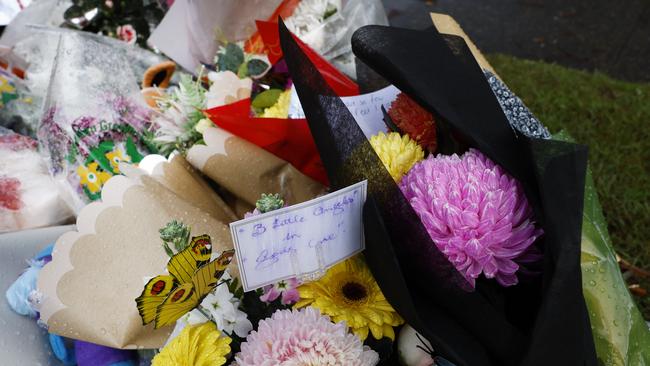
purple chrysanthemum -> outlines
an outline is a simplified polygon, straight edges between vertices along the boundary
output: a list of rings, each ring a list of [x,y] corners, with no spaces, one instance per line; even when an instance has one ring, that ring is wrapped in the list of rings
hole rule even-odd
[[[420,218],[438,248],[473,286],[477,277],[482,273],[489,278],[494,278],[503,286],[515,285],[518,281],[515,273],[519,268],[517,261],[543,232],[533,224],[532,211],[524,194],[521,184],[479,151],[471,149],[462,156],[431,156],[415,165],[401,180],[399,186]]]

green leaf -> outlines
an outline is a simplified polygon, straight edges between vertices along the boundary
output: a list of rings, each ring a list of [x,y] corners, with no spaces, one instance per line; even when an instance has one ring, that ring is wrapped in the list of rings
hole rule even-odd
[[[234,43],[228,43],[221,51],[217,53],[216,65],[219,71],[226,71],[228,70],[237,73],[240,66],[244,61],[244,53],[241,47]]]
[[[251,60],[247,62],[247,75],[253,77],[257,77],[261,75],[266,71],[269,66],[267,63],[259,59],[251,59]]]
[[[272,106],[276,103],[280,96],[283,90],[277,89],[270,89],[265,91],[258,94],[253,100],[251,104],[254,108],[267,108]]]
[[[337,13],[338,10],[336,6],[332,4],[328,4],[328,5],[325,12],[323,16],[323,20],[324,20],[330,17],[336,13]]]
[[[205,90],[198,80],[194,81],[191,75],[182,73],[180,76],[179,88],[175,91],[175,97],[182,106],[195,108],[199,110],[204,108],[205,96]]]
[[[162,245],[166,253],[169,257],[173,257],[174,255],[174,253],[167,243],[163,243]]]
[[[247,77],[247,62],[243,62],[239,67],[237,71],[237,76],[241,79]]]

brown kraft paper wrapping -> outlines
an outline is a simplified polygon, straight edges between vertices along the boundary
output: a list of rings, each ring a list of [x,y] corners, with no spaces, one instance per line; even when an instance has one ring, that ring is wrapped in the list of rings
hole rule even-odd
[[[47,323],[50,332],[64,336],[116,348],[157,348],[162,346],[171,332],[170,327],[153,330],[153,323],[143,327],[134,299],[140,295],[146,281],[153,276],[166,273],[166,265],[169,259],[161,245],[158,230],[173,219],[181,220],[192,228],[192,235],[208,234],[212,237],[213,251],[218,252],[233,248],[228,227],[208,213],[189,203],[149,176],[144,175],[136,179],[119,176],[114,177],[104,186],[102,201],[90,204],[81,211],[77,221],[77,230],[62,235],[56,242],[52,261],[44,267],[38,280],[38,290],[43,295],[40,308],[41,319]],[[233,276],[239,275],[235,265],[230,265],[229,270]]]
[[[290,164],[261,148],[249,142],[218,128],[208,128],[203,134],[206,145],[195,145],[187,152],[187,160],[195,167],[231,193],[253,206],[263,193],[279,193],[288,205],[304,202],[325,192],[324,186],[301,173]]]

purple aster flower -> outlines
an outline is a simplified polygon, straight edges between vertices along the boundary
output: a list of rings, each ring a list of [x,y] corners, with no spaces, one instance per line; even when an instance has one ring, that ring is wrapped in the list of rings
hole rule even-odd
[[[272,285],[264,286],[264,294],[260,298],[261,301],[269,303],[272,302],[281,296],[281,303],[284,305],[289,305],[297,302],[300,298],[297,288],[301,283],[295,278],[291,278],[291,279],[280,281]]]
[[[416,164],[402,179],[399,185],[403,193],[419,216],[433,241],[438,247],[474,287],[476,278],[482,273],[488,278],[494,278],[503,286],[515,285],[518,281],[516,274],[520,264],[528,258],[527,251],[543,231],[535,227],[531,209],[525,196],[521,184],[479,151],[471,149],[462,156],[432,156]]]

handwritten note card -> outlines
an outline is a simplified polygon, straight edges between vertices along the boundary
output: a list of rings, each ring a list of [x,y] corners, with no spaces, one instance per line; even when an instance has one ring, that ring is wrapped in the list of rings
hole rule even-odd
[[[341,97],[341,99],[353,116],[366,137],[369,138],[381,131],[386,132],[387,129],[383,121],[383,113],[380,108],[383,106],[388,110],[391,104],[396,98],[400,91],[395,86],[391,85],[387,87],[374,92],[355,96]],[[289,111],[289,118],[305,118],[304,113],[299,101],[295,87],[292,87]]]
[[[367,190],[367,181],[363,181],[333,193],[296,205],[284,208],[231,223],[230,228],[237,254],[237,258],[244,290],[250,291],[287,278],[309,276],[322,271],[364,249],[364,241],[362,221],[362,212]]]

